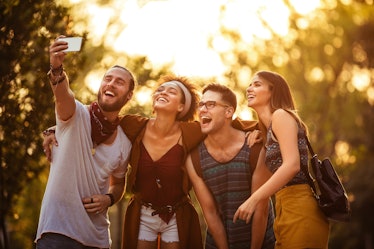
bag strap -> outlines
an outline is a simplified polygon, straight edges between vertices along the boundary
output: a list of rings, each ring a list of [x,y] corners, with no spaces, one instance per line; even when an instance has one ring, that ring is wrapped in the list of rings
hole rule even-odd
[[[317,156],[314,152],[313,148],[312,147],[308,138],[308,136],[305,136],[308,148],[310,153],[312,157]]]
[[[310,186],[313,190],[317,199],[321,194],[321,192],[313,170],[310,170],[308,166],[301,166],[302,169],[308,181]],[[318,163],[319,159],[318,160],[317,155],[314,151],[311,145],[307,135],[305,135],[305,137],[307,144],[309,152],[312,158],[311,158],[310,162],[313,163]],[[312,169],[313,169],[313,165],[312,164]]]

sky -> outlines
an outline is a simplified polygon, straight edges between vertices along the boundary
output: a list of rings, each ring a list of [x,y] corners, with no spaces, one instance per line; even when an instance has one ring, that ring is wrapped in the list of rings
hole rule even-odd
[[[78,9],[80,15],[85,14],[89,16],[90,24],[88,28],[93,42],[100,42],[104,36],[108,39],[108,43],[117,51],[132,55],[146,55],[154,65],[160,65],[166,63],[173,63],[172,69],[175,73],[183,75],[197,75],[201,77],[208,77],[221,74],[225,68],[220,59],[218,53],[229,49],[233,46],[219,36],[219,29],[221,25],[239,31],[245,41],[251,42],[254,35],[265,39],[270,36],[263,27],[259,16],[265,19],[276,32],[282,35],[286,35],[288,30],[288,10],[284,5],[282,0],[264,0],[258,1],[242,0],[112,0],[112,4],[99,7],[93,1],[85,0],[69,0],[75,6],[79,4],[82,8]],[[320,5],[319,0],[290,0],[294,7],[299,13],[304,14],[313,10]],[[208,39],[213,37],[213,49],[208,46]],[[115,16],[117,25],[109,24]],[[226,8],[224,12],[219,11],[222,7]]]
[[[281,35],[287,35],[289,11],[285,6],[282,0],[263,0],[259,1],[247,0],[112,0],[110,4],[103,6],[96,5],[95,1],[85,0],[69,0],[73,7],[73,18],[85,18],[89,20],[88,27],[78,22],[74,28],[79,33],[89,31],[88,38],[93,45],[103,43],[118,52],[123,52],[130,56],[134,55],[147,56],[154,68],[167,63],[172,65],[171,70],[176,74],[191,77],[218,77],[224,73],[226,69],[220,59],[219,54],[225,51],[230,51],[235,44],[231,44],[221,36],[219,30],[222,26],[240,33],[244,41],[250,43],[255,36],[264,39],[270,39],[270,35],[267,30],[263,28],[262,19],[276,32]],[[288,0],[299,14],[307,14],[320,6],[320,0]],[[93,92],[97,92],[104,71],[91,71],[84,80]],[[143,89],[135,94],[138,103],[142,105],[148,103],[151,89]],[[237,114],[243,118],[251,118],[250,111],[246,108]],[[118,64],[111,61],[106,64]],[[212,47],[208,46],[210,38]],[[66,4],[66,0],[59,0]]]

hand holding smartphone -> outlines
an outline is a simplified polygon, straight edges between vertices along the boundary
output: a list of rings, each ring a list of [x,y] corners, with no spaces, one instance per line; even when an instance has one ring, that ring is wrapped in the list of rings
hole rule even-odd
[[[67,42],[69,47],[61,52],[73,52],[80,51],[82,42],[82,37],[61,37],[63,38],[58,38],[58,40]]]

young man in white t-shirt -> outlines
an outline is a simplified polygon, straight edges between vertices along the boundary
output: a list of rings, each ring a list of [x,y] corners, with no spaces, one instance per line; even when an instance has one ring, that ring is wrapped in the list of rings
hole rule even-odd
[[[55,99],[56,120],[57,124],[55,134],[59,144],[53,148],[51,166],[48,181],[42,203],[37,234],[35,240],[37,249],[55,248],[56,249],[109,248],[111,243],[109,231],[108,207],[120,200],[124,192],[125,178],[131,145],[129,140],[118,125],[119,121],[118,115],[121,109],[133,95],[135,80],[131,72],[121,66],[114,66],[104,74],[98,94],[98,101],[86,106],[75,99],[73,93],[69,87],[69,82],[62,66],[65,55],[63,51],[68,47],[67,43],[56,39],[50,47],[50,59],[51,69],[48,74]]]

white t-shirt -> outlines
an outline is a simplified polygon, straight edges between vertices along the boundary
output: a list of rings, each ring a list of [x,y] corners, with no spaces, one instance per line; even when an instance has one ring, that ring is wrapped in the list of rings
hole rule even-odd
[[[76,100],[76,110],[74,115],[69,120],[65,121],[60,120],[56,117],[57,121],[56,136],[58,143],[58,147],[54,146],[52,152],[52,161],[47,184],[42,203],[36,239],[35,242],[40,238],[43,233],[50,232],[62,234],[72,238],[87,246],[109,248],[111,243],[109,229],[109,221],[107,211],[98,214],[92,213],[87,213],[82,202],[82,197],[88,197],[95,194],[108,194],[110,175],[120,178],[125,176],[131,147],[131,143],[118,125],[117,135],[114,142],[110,145],[102,144],[96,147],[94,156],[92,152],[93,144],[91,137],[91,128],[89,108]]]

